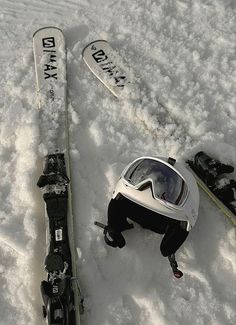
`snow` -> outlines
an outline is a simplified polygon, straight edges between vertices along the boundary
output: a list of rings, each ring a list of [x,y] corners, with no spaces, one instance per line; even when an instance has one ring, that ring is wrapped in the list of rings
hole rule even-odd
[[[95,220],[106,222],[107,206],[115,185],[122,170],[131,160],[143,155],[155,155],[172,156],[181,161],[199,150],[204,150],[225,162],[235,166],[236,158],[235,61],[235,0],[197,0],[193,1],[179,0],[134,1],[82,0],[30,0],[18,1],[0,0],[1,31],[0,70],[0,237],[0,324],[42,324],[41,300],[39,286],[46,274],[43,269],[45,253],[45,230],[44,209],[41,194],[35,185],[42,170],[42,149],[40,145],[39,126],[32,47],[32,35],[39,28],[46,26],[57,26],[64,31],[67,44],[67,63],[72,174],[73,205],[81,286],[85,299],[85,314],[82,319],[82,325],[132,325],[137,324],[158,325],[197,324],[228,325],[236,323],[236,275],[235,230],[203,193],[200,193],[199,219],[177,256],[180,269],[184,271],[184,277],[180,280],[173,278],[167,260],[161,256],[159,249],[161,236],[138,227],[125,233],[127,246],[120,250],[105,246],[100,229],[93,225]],[[92,75],[82,60],[81,53],[84,46],[96,39],[107,39],[125,60],[141,87],[140,94],[119,101]],[[164,105],[164,109],[157,105],[157,99]]]

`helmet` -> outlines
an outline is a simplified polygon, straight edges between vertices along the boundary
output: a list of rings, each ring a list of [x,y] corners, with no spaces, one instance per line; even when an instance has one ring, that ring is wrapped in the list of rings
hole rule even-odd
[[[130,163],[124,170],[121,175],[113,194],[113,198],[118,198],[120,193],[121,194],[128,199],[144,207],[157,213],[182,222],[182,226],[188,231],[193,227],[198,217],[199,199],[199,193],[197,184],[192,174],[188,171],[184,165],[177,162],[172,158],[158,157],[153,157],[145,156],[137,159]]]

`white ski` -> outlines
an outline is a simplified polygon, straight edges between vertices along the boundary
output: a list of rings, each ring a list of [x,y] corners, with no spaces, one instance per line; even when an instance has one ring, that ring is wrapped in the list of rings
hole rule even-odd
[[[41,132],[41,148],[44,153],[64,150],[67,146],[67,137],[65,124],[67,120],[66,87],[66,54],[64,37],[62,31],[57,28],[51,27],[39,29],[33,36],[33,45],[35,64],[36,78],[38,98],[38,102],[40,110],[41,120],[40,126]]]
[[[40,186],[43,190],[47,211],[49,211],[49,205],[47,199],[57,195],[58,189],[67,202],[67,216],[66,216],[68,232],[70,252],[71,254],[71,272],[73,276],[69,275],[74,297],[71,297],[69,310],[71,307],[71,301],[74,302],[75,313],[71,309],[69,314],[65,311],[65,307],[58,307],[56,303],[52,307],[52,313],[49,313],[44,298],[44,309],[49,325],[54,321],[50,317],[57,317],[64,320],[63,324],[80,324],[81,300],[81,295],[77,279],[76,254],[73,230],[74,229],[73,220],[71,198],[71,190],[69,182],[70,176],[69,153],[68,127],[67,114],[67,91],[66,68],[66,52],[64,36],[61,30],[55,27],[47,27],[37,30],[33,36],[33,46],[35,65],[39,112],[40,124],[40,150],[45,156],[45,164],[43,176]],[[52,251],[57,254],[57,250],[63,249],[63,245],[59,245],[62,240],[63,231],[58,228],[55,231],[55,247],[59,246]],[[65,268],[62,273],[68,278],[67,274],[71,273]],[[55,183],[52,187],[50,177],[56,179]],[[53,294],[57,295],[58,286],[57,290],[54,286]],[[52,243],[54,235],[47,240]],[[46,219],[48,221],[50,217],[46,211]],[[53,256],[54,262],[51,264],[57,264]],[[65,161],[65,165],[63,168],[63,161]],[[58,316],[53,315],[58,312]],[[47,278],[50,280],[51,275]],[[57,208],[61,205],[57,204]],[[59,180],[57,183],[57,176]],[[65,190],[62,189],[64,185]]]
[[[112,92],[115,97],[125,97],[132,87],[132,78],[126,74],[129,70],[125,65],[118,53],[111,47],[107,41],[103,40],[97,40],[87,45],[84,49],[82,53],[83,58],[85,62],[89,68],[102,83]]]

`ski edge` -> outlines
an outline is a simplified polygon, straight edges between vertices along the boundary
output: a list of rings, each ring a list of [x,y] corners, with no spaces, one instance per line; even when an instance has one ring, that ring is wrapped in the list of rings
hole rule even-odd
[[[76,252],[76,248],[74,232],[75,221],[74,219],[73,208],[72,199],[73,195],[72,194],[71,183],[70,181],[68,188],[68,202],[67,221],[69,240],[69,244],[72,262],[72,272],[75,281],[73,283],[74,296],[76,309],[76,324],[79,325],[81,324],[81,316],[84,312],[84,307],[83,302],[84,300],[80,286],[78,267],[78,257]],[[71,176],[70,165],[70,160],[68,156],[69,155],[65,155],[67,159],[66,160],[66,164],[69,170],[68,169],[68,174]],[[71,181],[71,177],[70,178]]]

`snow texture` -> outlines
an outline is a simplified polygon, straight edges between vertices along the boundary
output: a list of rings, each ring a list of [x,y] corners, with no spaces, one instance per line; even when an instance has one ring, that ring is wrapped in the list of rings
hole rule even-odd
[[[80,282],[85,299],[85,314],[81,320],[84,325],[232,325],[236,323],[236,249],[235,230],[201,191],[200,200],[199,219],[177,256],[180,269],[184,271],[183,279],[178,280],[173,277],[167,260],[160,255],[159,247],[162,237],[138,227],[125,233],[127,244],[122,250],[105,246],[100,229],[93,225],[95,220],[105,222],[107,206],[120,173],[131,160],[143,155],[171,156],[181,161],[200,150],[204,150],[226,163],[236,166],[236,124],[235,95],[236,89],[235,28],[236,6],[234,0],[175,0],[118,1],[110,0],[26,0],[20,1],[0,0],[1,29],[0,70],[0,251],[0,324],[43,324],[39,284],[46,275],[43,269],[45,253],[45,231],[44,208],[41,194],[35,185],[42,170],[42,149],[40,145],[40,123],[35,90],[35,77],[32,46],[32,35],[38,29],[45,26],[55,26],[63,29],[67,44],[67,65],[72,175],[73,207],[75,222],[77,252],[79,257]],[[141,88],[133,97],[117,100],[91,73],[81,58],[82,49],[90,42],[97,39],[105,39],[118,51],[132,71]]]

